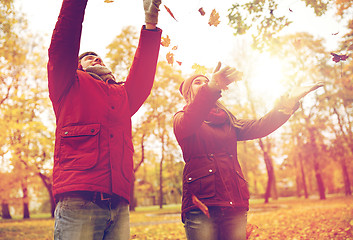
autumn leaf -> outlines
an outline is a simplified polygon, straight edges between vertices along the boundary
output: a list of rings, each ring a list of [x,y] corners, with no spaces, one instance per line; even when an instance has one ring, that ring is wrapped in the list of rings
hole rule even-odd
[[[206,67],[200,65],[195,63],[192,67],[192,69],[196,70],[195,71],[195,74],[206,74],[208,70],[207,69]]]
[[[208,218],[210,218],[209,211],[208,212],[208,207],[203,203],[194,195],[192,195],[192,200],[193,204],[197,206],[207,217],[208,215]]]
[[[258,226],[257,226],[253,224],[247,224],[246,229],[246,239],[248,239],[257,228],[258,230]]]
[[[168,35],[166,37],[162,37],[161,40],[161,45],[164,47],[168,47],[170,44],[170,39]]]
[[[205,14],[205,12],[202,7],[200,8],[198,9],[200,10],[198,10],[203,17]]]
[[[104,0],[105,3],[110,3],[114,2],[114,0]]]
[[[213,26],[217,27],[220,22],[219,19],[220,17],[218,13],[215,9],[213,9],[210,16],[208,24],[211,26],[213,25]]]
[[[341,61],[346,61],[346,60],[348,57],[348,55],[343,55],[345,54],[341,55],[333,53],[330,54],[333,56],[332,60],[337,63]]]
[[[177,50],[178,48],[178,46],[175,46],[171,49],[173,50]]]
[[[174,54],[170,52],[169,51],[166,55],[166,57],[168,64],[169,64],[173,65],[174,61]]]
[[[180,67],[182,64],[182,62],[178,61],[176,61]]]
[[[165,5],[164,6],[165,8],[170,15],[177,21],[177,20],[174,15],[169,8]]]

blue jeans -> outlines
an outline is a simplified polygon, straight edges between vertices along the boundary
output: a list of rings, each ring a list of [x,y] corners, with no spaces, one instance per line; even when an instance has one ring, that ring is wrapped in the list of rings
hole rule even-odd
[[[60,200],[57,205],[55,211],[55,220],[54,239],[57,240],[110,240],[128,240],[130,237],[129,214],[129,204],[125,201],[121,201],[112,209],[110,206],[106,207],[102,207],[90,201],[77,197],[66,197]]]
[[[186,231],[186,235],[188,240],[245,240],[246,238],[247,210],[243,208],[239,209],[236,209],[224,207],[209,207],[210,218],[209,218],[199,210],[192,210],[186,213],[184,226]]]

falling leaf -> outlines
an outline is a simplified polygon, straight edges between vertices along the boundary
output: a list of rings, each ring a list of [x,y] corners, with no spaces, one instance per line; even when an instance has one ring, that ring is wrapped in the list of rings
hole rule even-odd
[[[289,10],[290,12],[294,12],[293,11],[290,7]]]
[[[105,3],[110,3],[114,2],[114,0],[104,0]]]
[[[194,195],[192,195],[192,200],[193,204],[197,206],[208,218],[210,218],[209,211],[208,212],[208,207],[203,203]]]
[[[164,47],[168,47],[170,44],[170,39],[168,35],[166,37],[162,37],[161,40],[161,45]]]
[[[337,35],[339,32],[335,33],[332,33],[332,35]]]
[[[208,24],[211,26],[214,25],[216,28],[220,22],[219,19],[219,17],[220,17],[218,13],[215,9],[213,9],[210,16]]]
[[[164,6],[165,8],[170,15],[177,21],[177,20],[174,15],[169,8],[165,5]]]
[[[332,57],[333,56],[332,60],[337,63],[341,61],[346,61],[346,60],[348,57],[348,55],[343,55],[345,54],[339,55],[340,54],[331,53]]]
[[[171,49],[173,50],[177,50],[178,48],[178,46],[175,46]]]
[[[200,8],[198,9],[200,10],[198,10],[203,17],[205,14],[205,12],[202,7]]]
[[[176,61],[180,67],[182,64],[182,62],[178,61]]]
[[[166,57],[168,64],[169,64],[173,65],[174,61],[174,54],[170,52],[169,51],[166,55]]]

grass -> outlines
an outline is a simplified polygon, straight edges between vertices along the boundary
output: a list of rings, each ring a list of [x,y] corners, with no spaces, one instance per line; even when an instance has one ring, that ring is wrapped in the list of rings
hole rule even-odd
[[[311,239],[330,240],[332,239],[353,240],[353,196],[347,197],[340,197],[334,196],[325,200],[296,198],[287,198],[276,200],[272,200],[267,204],[263,204],[263,199],[251,201],[248,216],[248,223],[255,227],[249,239],[269,240],[282,239],[288,240]],[[180,205],[168,205],[159,210],[159,206],[143,207],[136,208],[136,211],[131,213],[131,239],[152,240],[163,240],[167,239],[176,240],[186,240],[183,225],[180,221]],[[54,221],[48,213],[43,215],[31,215],[32,219],[24,220],[16,218],[12,220],[0,220],[0,240],[10,239],[13,240],[52,240]]]

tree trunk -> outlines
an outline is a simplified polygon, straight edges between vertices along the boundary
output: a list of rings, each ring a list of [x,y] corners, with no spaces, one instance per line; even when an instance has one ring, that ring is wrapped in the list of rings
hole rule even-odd
[[[325,189],[323,181],[321,176],[319,163],[318,162],[318,150],[319,152],[315,139],[314,128],[308,128],[310,136],[310,143],[311,151],[313,159],[315,175],[317,183],[320,199],[322,200],[326,199],[325,193]]]
[[[301,174],[302,180],[302,184],[303,186],[305,199],[308,199],[308,194],[306,181],[304,169],[303,164],[303,159],[301,154],[299,154],[299,159]]]
[[[161,138],[162,147],[162,151],[160,165],[160,173],[159,171],[160,179],[159,196],[159,206],[161,210],[163,207],[163,168],[164,152],[164,135],[162,135]]]
[[[42,181],[45,187],[46,188],[49,195],[50,202],[51,206],[51,216],[54,217],[54,214],[56,205],[52,190],[52,186],[51,177],[49,177],[45,175],[40,172],[38,172],[38,174]]]
[[[341,163],[342,170],[344,182],[345,190],[345,194],[346,196],[351,195],[352,195],[351,187],[350,182],[349,176],[346,163],[345,158],[342,158]]]
[[[12,219],[12,217],[9,210],[9,206],[7,202],[3,201],[1,204],[2,208],[2,215],[1,215],[3,219]]]
[[[25,177],[22,182],[23,199],[23,219],[27,219],[30,218],[29,207],[29,199],[28,192],[27,181],[27,177]]]
[[[160,162],[160,171],[159,173],[160,177],[159,181],[160,179],[159,194],[159,206],[161,210],[163,207],[163,176],[162,178],[163,170],[163,157]]]
[[[270,149],[270,145],[268,142],[267,147],[267,149],[265,149],[263,142],[260,138],[259,140],[259,144],[262,150],[267,171],[268,176],[268,180],[265,195],[265,203],[268,203],[271,196],[271,192],[273,193],[273,197],[274,199],[278,199],[277,190],[276,188],[275,177],[274,171],[272,158],[270,157],[268,149]]]

